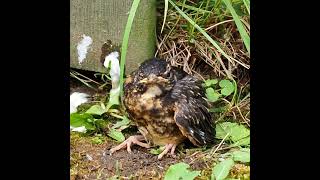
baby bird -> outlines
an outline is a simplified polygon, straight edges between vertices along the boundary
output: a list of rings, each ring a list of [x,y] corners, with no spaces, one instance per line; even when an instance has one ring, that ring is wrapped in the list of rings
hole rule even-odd
[[[196,146],[211,145],[214,143],[215,131],[215,125],[208,110],[208,104],[204,97],[205,97],[204,91],[201,85],[201,80],[188,74],[180,69],[172,66],[164,60],[153,58],[142,63],[141,66],[127,77],[124,86],[124,104],[130,118],[137,126],[142,135],[132,136],[119,145],[111,149],[110,152],[113,153],[118,150],[126,147],[128,152],[131,153],[131,145],[136,144],[143,147],[148,148],[152,145],[165,145],[163,152],[158,155],[158,159],[160,159],[169,152],[173,157],[176,146],[186,140],[188,140]]]

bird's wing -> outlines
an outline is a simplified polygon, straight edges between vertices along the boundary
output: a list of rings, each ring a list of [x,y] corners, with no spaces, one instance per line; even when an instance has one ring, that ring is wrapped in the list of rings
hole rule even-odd
[[[208,110],[208,104],[204,98],[204,92],[201,86],[201,82],[195,78],[189,75],[177,82],[173,88],[171,93],[171,97],[175,103],[175,113],[174,117],[175,121],[183,135],[187,137],[194,145],[200,146],[208,144],[213,144],[214,140],[215,132],[215,126],[212,120],[212,117]]]

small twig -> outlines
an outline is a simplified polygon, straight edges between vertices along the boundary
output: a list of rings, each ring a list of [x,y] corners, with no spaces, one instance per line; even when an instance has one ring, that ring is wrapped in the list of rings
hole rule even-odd
[[[235,146],[226,146],[228,147],[221,148],[216,151],[220,151],[230,149],[234,147]]]
[[[248,126],[249,128],[250,126],[250,125],[247,121],[242,114],[242,113],[239,107],[237,106],[235,106],[238,110],[240,114],[240,115],[245,122]]]
[[[74,72],[78,75],[89,80],[90,81],[95,83],[99,85],[101,85],[101,83],[99,83],[93,80],[86,76],[85,76],[78,72],[73,71],[73,72],[70,73],[74,73]],[[74,75],[76,76],[75,73]]]
[[[118,113],[121,112],[117,109],[109,109],[108,112],[111,113]]]
[[[235,21],[233,19],[231,20],[226,20],[215,24],[205,29],[205,31],[207,31],[217,26],[225,23]]]
[[[220,56],[220,54],[215,50],[217,49],[212,48],[214,52],[215,53],[218,60],[222,67],[226,73],[228,78],[233,80],[233,76],[232,78],[231,72],[228,71],[223,62]]]
[[[120,119],[123,119],[123,117],[119,115],[114,113],[110,113],[110,115]]]
[[[90,88],[95,89],[94,87],[93,87],[84,80],[78,77],[74,74],[71,72],[70,73],[71,77],[72,77],[78,80],[82,83]]]
[[[214,154],[220,147],[225,140],[229,135],[230,134],[229,131],[219,144],[217,148],[212,152],[213,148],[211,151],[210,154],[211,158]]]

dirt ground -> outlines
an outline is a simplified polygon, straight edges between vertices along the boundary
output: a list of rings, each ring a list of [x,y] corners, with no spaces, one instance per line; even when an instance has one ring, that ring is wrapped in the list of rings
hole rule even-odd
[[[164,173],[170,165],[180,162],[185,162],[190,164],[192,170],[202,170],[211,167],[209,162],[207,162],[202,158],[198,158],[201,154],[199,151],[196,153],[190,149],[183,153],[177,151],[177,157],[175,158],[167,156],[160,160],[158,160],[156,155],[151,154],[148,149],[137,146],[133,146],[132,151],[134,151],[130,154],[124,149],[118,151],[111,155],[109,153],[109,149],[118,144],[107,137],[105,137],[105,142],[99,145],[91,143],[90,137],[84,137],[76,133],[71,133],[71,144],[70,148],[71,158],[70,162],[71,164],[71,179],[104,179],[118,175],[123,179],[161,179]]]

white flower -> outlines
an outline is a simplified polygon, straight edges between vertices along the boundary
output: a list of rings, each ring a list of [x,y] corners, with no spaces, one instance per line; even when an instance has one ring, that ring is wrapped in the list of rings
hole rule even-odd
[[[88,101],[87,97],[90,95],[83,93],[75,92],[70,95],[70,114],[76,112],[77,112],[77,107],[82,104]]]
[[[77,128],[70,126],[70,130],[72,131],[84,133],[88,130],[84,127],[86,126],[76,127]]]

